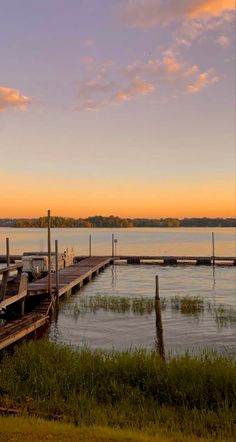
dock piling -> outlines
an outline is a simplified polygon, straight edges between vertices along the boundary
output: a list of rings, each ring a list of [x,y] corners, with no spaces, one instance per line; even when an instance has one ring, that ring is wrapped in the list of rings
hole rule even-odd
[[[51,283],[51,212],[52,211],[48,210],[47,224],[48,234],[48,293],[50,297],[52,296]]]
[[[56,300],[58,303],[59,299],[59,280],[58,263],[58,240],[55,240],[55,271],[56,287]]]
[[[114,257],[114,235],[112,232],[112,257]]]
[[[9,242],[9,238],[6,238],[6,263],[8,268],[10,265],[10,249]]]
[[[213,261],[212,262],[214,266],[215,264],[215,241],[214,232],[212,232],[212,257]]]
[[[89,257],[91,257],[92,247],[92,238],[90,233],[89,238]]]
[[[159,280],[158,275],[156,275],[155,280],[155,286],[156,290],[155,299],[156,301],[160,300],[159,293]]]

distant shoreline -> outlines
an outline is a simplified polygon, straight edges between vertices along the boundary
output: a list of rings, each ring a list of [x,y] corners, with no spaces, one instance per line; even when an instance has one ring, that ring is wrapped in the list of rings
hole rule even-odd
[[[51,227],[54,228],[145,228],[143,227],[152,228],[207,228],[236,227],[236,218],[187,218],[177,219],[179,218],[161,218],[157,219],[139,218],[122,218],[114,216],[105,217],[101,216],[94,216],[86,218],[78,218],[78,219],[66,217],[53,216],[51,219]],[[47,217],[41,217],[39,218],[4,218],[0,219],[0,227],[19,228],[47,228]]]

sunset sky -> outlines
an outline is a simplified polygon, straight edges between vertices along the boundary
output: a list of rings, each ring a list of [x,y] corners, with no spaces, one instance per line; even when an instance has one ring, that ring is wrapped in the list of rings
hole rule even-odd
[[[127,217],[173,217],[210,216],[235,217],[235,69],[234,0],[0,0],[0,25],[0,217],[30,217],[43,216],[50,207],[53,215],[84,217],[97,214]]]

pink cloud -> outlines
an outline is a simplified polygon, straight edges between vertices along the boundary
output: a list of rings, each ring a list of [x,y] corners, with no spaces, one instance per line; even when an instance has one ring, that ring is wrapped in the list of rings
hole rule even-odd
[[[204,88],[218,82],[218,77],[212,68],[203,73],[198,65],[189,63],[185,60],[176,52],[169,50],[163,52],[160,59],[150,59],[145,62],[135,62],[122,69],[114,68],[112,64],[106,69],[106,76],[97,75],[93,71],[94,79],[85,79],[80,81],[79,86],[79,97],[80,103],[75,109],[81,111],[85,110],[88,111],[96,110],[111,106],[116,106],[129,101],[137,97],[147,96],[158,90],[160,95],[167,97],[174,97],[182,95],[186,93],[196,93]]]
[[[17,108],[21,111],[24,111],[27,106],[30,102],[31,101],[29,97],[21,94],[22,93],[18,90],[7,87],[0,87],[0,112],[3,112],[11,108]]]
[[[144,96],[149,94],[155,91],[156,88],[155,85],[145,80],[139,78],[135,78],[127,87],[125,87],[116,93],[115,98],[114,96],[114,101],[118,103],[129,101],[133,96],[140,95]]]
[[[213,71],[209,70],[208,72],[204,72],[199,74],[195,80],[195,81],[189,84],[188,83],[187,90],[190,93],[197,93],[209,85],[212,84],[216,83],[219,79],[219,78]]]
[[[162,0],[126,0],[121,3],[119,14],[122,20],[129,25],[135,27],[137,26],[146,28],[155,26],[161,24],[167,24],[174,20],[193,19],[201,17],[212,16],[217,17],[226,11],[231,11],[235,9],[235,0],[168,0],[170,1]]]

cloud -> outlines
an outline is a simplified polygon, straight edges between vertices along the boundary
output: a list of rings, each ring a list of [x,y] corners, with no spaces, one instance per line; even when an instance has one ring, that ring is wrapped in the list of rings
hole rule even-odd
[[[163,52],[161,57],[150,59],[145,62],[138,61],[134,62],[123,68],[117,69],[111,64],[107,67],[105,76],[97,75],[93,72],[94,78],[81,80],[79,83],[79,100],[80,104],[74,109],[78,111],[89,111],[101,109],[111,106],[116,106],[128,102],[138,96],[143,97],[147,96],[158,90],[161,97],[172,97],[180,96],[187,93],[193,94],[215,83],[219,78],[213,69],[202,72],[198,65],[189,63],[178,54],[170,50]]]
[[[181,44],[181,40],[185,40],[187,44],[184,45],[191,45],[191,41],[208,32],[215,31],[230,29],[231,24],[234,22],[235,17],[235,13],[232,11],[225,11],[220,17],[206,16],[194,20],[188,21],[190,20],[184,20],[181,24],[180,28],[178,29],[177,36],[175,40],[176,44]]]
[[[207,72],[200,73],[193,83],[189,84],[187,87],[188,92],[193,93],[197,93],[204,88],[211,84],[212,84],[216,83],[219,79],[220,78],[216,75],[215,75],[214,71],[210,70]]]
[[[145,80],[138,78],[134,78],[136,79],[131,80],[128,85],[120,88],[115,83],[101,84],[92,81],[85,84],[84,83],[82,88],[83,92],[82,96],[87,98],[82,102],[82,104],[76,107],[75,110],[80,111],[91,111],[103,109],[103,108],[112,106],[116,106],[131,100],[134,96],[146,96],[155,91],[155,85]],[[91,98],[97,94],[102,94],[102,98],[93,99]],[[114,90],[113,94],[106,94],[111,91]],[[81,85],[80,90],[81,92]]]
[[[218,17],[226,11],[231,11],[235,9],[235,0],[155,0],[126,0],[121,3],[118,13],[122,20],[128,25],[135,27],[149,28],[161,24],[161,25],[168,24],[175,20],[181,20],[186,19],[190,20],[203,17]]]
[[[221,36],[217,39],[217,43],[223,48],[225,48],[229,46],[231,42],[230,38],[226,36],[223,35]]]
[[[127,101],[128,101],[134,96],[140,95],[143,96],[149,95],[150,93],[154,92],[156,88],[154,84],[143,79],[137,78],[135,78],[128,86],[124,88],[117,92],[114,98],[114,102],[121,103]]]
[[[117,87],[116,83],[112,81],[108,82],[103,81],[99,80],[83,80],[79,82],[79,98],[86,99],[97,95],[106,94],[114,91],[118,88]]]
[[[0,112],[3,112],[11,108],[17,107],[20,111],[24,111],[26,107],[30,104],[30,98],[24,95],[22,95],[20,91],[16,89],[14,89],[7,87],[1,87],[0,85]]]

